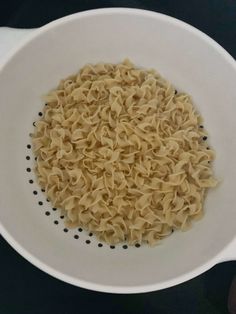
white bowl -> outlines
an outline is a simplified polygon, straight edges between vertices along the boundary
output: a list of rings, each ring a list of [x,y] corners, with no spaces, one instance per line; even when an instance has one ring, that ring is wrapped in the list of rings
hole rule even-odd
[[[0,121],[1,125],[0,140],[1,153],[0,158],[0,231],[5,238],[18,252],[35,265],[55,277],[78,286],[101,291],[120,293],[144,292],[166,288],[194,277],[221,261],[236,256],[236,252],[231,250],[231,256],[223,250],[236,238],[236,210],[235,206],[236,196],[235,186],[236,176],[235,156],[236,152],[236,124],[235,120],[236,106],[236,68],[234,59],[214,41],[196,29],[176,19],[157,13],[133,9],[118,8],[87,11],[63,18],[34,31],[26,41],[16,48],[2,64],[0,74]],[[33,129],[32,124],[43,105],[40,97],[57,85],[59,80],[75,72],[86,63],[109,62],[121,62],[125,57],[129,57],[136,65],[155,68],[179,89],[188,92],[205,119],[205,125],[210,135],[210,142],[217,154],[215,165],[216,174],[222,181],[218,188],[210,192],[205,203],[205,217],[188,232],[177,232],[154,248],[144,247],[123,249],[121,244],[112,250],[106,245],[99,249],[97,239],[88,236],[85,232],[78,233],[80,239],[74,239],[75,231],[63,232],[63,224],[57,211],[52,211],[36,183],[28,184],[30,179],[35,179],[33,173],[25,170],[33,166],[31,150],[26,148],[30,141],[29,134]],[[44,202],[44,206],[37,206],[40,199]],[[92,241],[89,245],[85,242],[88,238]],[[37,195],[33,195],[33,190],[39,191]],[[45,211],[49,211],[50,216],[44,215]],[[30,161],[26,160],[26,155],[31,157]],[[58,220],[59,224],[55,225],[53,220]]]

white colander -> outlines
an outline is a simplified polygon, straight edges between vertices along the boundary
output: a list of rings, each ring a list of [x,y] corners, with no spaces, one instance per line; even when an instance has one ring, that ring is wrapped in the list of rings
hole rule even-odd
[[[100,291],[122,293],[144,292],[165,288],[179,283],[196,276],[219,262],[236,258],[236,133],[236,65],[232,57],[214,41],[196,29],[176,19],[157,13],[139,10],[118,8],[87,11],[63,18],[32,32],[18,47],[2,60],[0,68],[0,217],[0,231],[5,239],[23,256],[42,270],[62,280],[78,286]],[[210,135],[210,143],[216,151],[217,157],[214,164],[216,175],[221,181],[220,185],[208,194],[205,205],[205,217],[188,232],[176,232],[153,249],[146,246],[130,247],[125,244],[113,246],[98,243],[97,238],[81,229],[69,230],[65,228],[63,218],[57,209],[53,209],[36,182],[33,171],[34,159],[30,146],[30,134],[33,130],[33,122],[37,119],[43,107],[41,97],[57,84],[59,80],[75,72],[86,63],[109,62],[120,62],[128,56],[136,65],[155,68],[166,78],[173,82],[177,88],[191,94],[196,105],[205,119],[205,125]],[[24,31],[16,32],[3,29],[0,33],[12,42],[22,36]]]

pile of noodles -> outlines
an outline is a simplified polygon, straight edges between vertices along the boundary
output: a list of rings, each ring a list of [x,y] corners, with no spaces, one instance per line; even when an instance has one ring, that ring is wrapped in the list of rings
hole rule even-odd
[[[210,163],[214,158],[214,153],[206,144],[206,133],[201,124],[201,117],[194,108],[189,96],[183,93],[179,93],[155,71],[136,68],[126,59],[122,64],[101,64],[84,66],[77,75],[73,75],[61,81],[58,87],[47,96],[42,118],[37,122],[33,136],[34,153],[37,157],[36,172],[40,186],[44,189],[53,206],[61,209],[67,217],[66,224],[70,227],[82,227],[96,234],[101,239],[112,245],[125,240],[132,245],[144,242],[153,245],[159,240],[167,236],[175,229],[183,230],[190,227],[192,221],[202,216],[204,197],[207,189],[216,185]]]

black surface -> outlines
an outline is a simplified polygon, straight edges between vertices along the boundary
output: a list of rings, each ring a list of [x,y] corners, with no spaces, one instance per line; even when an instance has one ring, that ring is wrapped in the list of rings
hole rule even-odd
[[[161,291],[144,294],[130,295],[118,295],[93,292],[78,288],[59,281],[40,271],[16,253],[4,240],[0,237],[0,314],[41,314],[54,313],[59,314],[92,313],[104,314],[109,313],[128,313],[183,314],[220,314],[228,313],[227,302],[230,284],[236,274],[236,262],[221,263],[202,275],[181,285]],[[185,1],[164,0],[140,1],[131,0],[123,1],[82,1],[70,0],[64,1],[48,0],[0,1],[0,26],[6,26],[24,28],[37,27],[62,16],[83,10],[101,7],[134,7],[158,11],[181,19],[197,27],[212,37],[230,52],[232,56],[236,57],[236,0],[223,0],[199,1],[195,0]]]

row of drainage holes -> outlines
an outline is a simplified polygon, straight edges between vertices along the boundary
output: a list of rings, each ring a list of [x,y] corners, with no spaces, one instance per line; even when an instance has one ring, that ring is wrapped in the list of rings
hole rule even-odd
[[[67,228],[64,228],[63,230],[66,234],[69,230]],[[86,244],[90,244],[92,242],[89,240],[85,240]],[[47,211],[45,213],[46,216],[49,216],[51,212]],[[55,225],[58,225],[60,221],[56,220],[54,222]],[[128,249],[128,247],[127,245],[123,245],[122,248],[124,249]],[[102,243],[98,243],[98,247],[103,247],[103,245]],[[29,181],[30,184],[33,184],[34,182],[31,178]],[[140,247],[140,244],[136,243],[138,244],[135,244],[135,247],[138,248]],[[39,201],[38,203],[41,207],[43,204],[43,202]],[[75,240],[76,239],[79,239],[79,237],[78,235],[74,235]],[[111,250],[112,249],[115,249],[115,247],[114,245],[110,245]],[[84,230],[82,228],[78,228],[78,231],[81,232]],[[37,191],[33,191],[33,194],[37,195],[38,193]],[[90,231],[89,235],[90,237],[94,235]],[[62,219],[64,219],[64,216],[62,215],[59,217]],[[56,208],[52,208],[53,211],[55,211],[58,209]],[[42,191],[45,191],[43,188]]]
[[[58,225],[60,221],[56,220],[55,219],[54,224]],[[63,230],[66,234],[69,230],[67,228],[64,228]],[[85,242],[86,244],[90,244],[91,242],[91,241],[87,239]],[[127,249],[129,247],[126,245],[122,245],[123,249]],[[47,211],[45,213],[46,216],[49,216],[51,212]],[[41,206],[44,204],[42,203],[44,202],[40,201],[37,203]],[[102,243],[98,243],[98,247],[103,247],[103,245]],[[35,189],[33,192],[34,195],[37,195],[38,193]],[[76,239],[79,239],[79,237],[78,235],[74,235],[75,240]],[[33,180],[31,178],[29,181],[30,184],[33,184]],[[78,228],[78,231],[81,232],[84,230],[82,228]],[[91,236],[92,238],[93,234],[91,231],[89,234],[90,238]],[[115,246],[113,245],[110,246],[111,249],[115,249]],[[55,211],[58,209],[56,208],[52,208],[53,211]],[[61,215],[60,218],[63,219],[64,217],[64,215]],[[134,245],[137,247],[140,247],[140,245],[138,244]],[[42,191],[45,191],[43,188]]]
[[[48,212],[47,210],[45,213],[46,216],[49,216],[50,214],[49,210]],[[44,202],[40,201],[37,203],[41,206],[44,204],[42,203]],[[30,184],[33,184],[34,182],[31,178],[29,181]],[[33,192],[34,195],[37,195],[38,193],[35,189]],[[57,219],[56,221],[55,219],[54,224],[58,225],[59,223]],[[63,229],[64,232],[68,232],[68,229],[66,228]],[[74,238],[77,239],[80,237],[77,235],[75,235]],[[60,218],[63,219],[64,219],[64,215],[61,215]],[[56,208],[52,208],[53,211],[55,211],[58,209]],[[90,240],[85,240],[87,241],[87,242],[85,242],[89,244],[90,242]],[[45,192],[45,190],[43,189],[40,190],[43,192]],[[92,236],[92,233],[90,233],[89,236]],[[49,202],[49,199],[47,199],[47,202]],[[80,230],[82,231],[81,227]],[[89,241],[89,243],[88,242]]]
[[[85,240],[86,244],[90,244],[92,242],[89,240]],[[45,213],[46,216],[49,216],[51,212],[47,211]],[[128,247],[127,245],[123,245],[122,248],[124,249],[128,249]],[[44,204],[42,203],[44,202],[40,201],[37,203],[41,206]],[[74,235],[75,240],[76,239],[79,239],[79,235]],[[102,243],[98,243],[98,247],[103,247],[103,245]],[[33,184],[34,182],[31,178],[29,181],[30,184]],[[34,195],[37,195],[38,193],[35,189],[33,192]],[[135,243],[135,247],[139,248],[140,246],[141,245],[137,243],[136,245]],[[31,172],[31,168],[26,168],[27,172]],[[68,231],[67,227],[62,230],[67,233]],[[115,247],[114,245],[110,245],[111,250],[112,249],[115,249]],[[56,220],[55,219],[54,224],[59,224],[58,220]],[[26,156],[26,160],[30,160],[30,156]],[[29,145],[28,143],[27,148],[30,149],[31,147],[30,143]],[[81,232],[84,230],[81,228],[79,228],[78,231]],[[93,237],[93,233],[89,233],[90,238],[92,235]],[[65,217],[63,215],[59,217],[62,219]],[[54,211],[58,209],[56,208],[52,208]],[[43,192],[45,192],[45,190],[43,189],[40,190]],[[42,114],[43,113],[39,113],[40,117]],[[49,202],[48,198],[47,201],[48,202]]]
[[[49,210],[48,212],[47,210],[45,213],[46,216],[49,216],[50,214]],[[42,203],[44,202],[40,201],[37,203],[41,206],[44,204]],[[33,184],[34,182],[31,178],[29,181],[30,184]],[[33,192],[34,195],[37,195],[38,193],[35,189]],[[57,224],[55,225],[59,224],[58,220],[56,220],[55,219],[54,224]],[[66,228],[63,229],[64,232],[68,232],[68,229]],[[60,218],[63,219],[64,219],[64,215],[61,215]],[[55,211],[58,209],[56,208],[52,208],[53,211]],[[80,237],[76,235],[75,234],[75,238],[77,239]],[[45,190],[43,189],[40,190],[43,192],[45,192]],[[79,230],[80,231],[82,232],[83,231],[80,227]],[[91,236],[94,234],[90,233],[89,236]],[[48,198],[47,201],[49,202]],[[90,241],[89,239],[88,241]]]
[[[124,249],[128,249],[128,245],[123,245],[122,248]],[[103,247],[103,244],[102,243],[98,243],[98,247],[101,247],[99,248]],[[141,245],[137,243],[137,244],[134,245],[136,246],[134,247],[139,248]],[[76,239],[79,239],[79,236],[78,235],[74,235],[75,240]],[[85,244],[89,244],[92,242],[89,240],[84,241],[87,243]],[[112,249],[115,249],[115,246],[114,245],[110,245],[111,250]]]
[[[47,211],[46,210],[45,215],[49,216],[51,212]],[[127,249],[129,247],[126,245],[122,245],[123,249]],[[69,230],[66,228],[64,228],[63,231],[67,233]],[[102,243],[98,243],[98,247],[102,247],[103,245]],[[89,240],[84,241],[88,244],[89,244],[92,242]],[[137,243],[135,246],[135,247],[139,248],[140,246],[141,245]],[[58,220],[56,220],[55,219],[54,224],[59,224]],[[75,239],[79,239],[79,236],[77,235],[74,236]],[[110,246],[111,249],[115,249],[115,246],[113,245]],[[79,228],[78,231],[81,232],[84,230],[81,228]],[[29,183],[33,184],[33,180],[29,180]],[[93,233],[89,233],[90,238],[92,235],[93,237]],[[56,212],[57,208],[52,208],[54,212],[55,210]],[[65,217],[63,215],[59,217],[62,219]],[[43,205],[43,203],[42,202],[38,202],[41,203],[38,205]],[[37,195],[37,191],[33,191],[36,192]]]
[[[124,249],[128,249],[128,245],[123,245],[122,248]],[[91,242],[91,241],[87,239],[85,242],[86,244],[90,244]],[[136,243],[135,246],[137,248],[139,248],[141,245],[138,243]],[[98,243],[98,247],[103,247],[103,244],[102,243]],[[75,240],[76,239],[79,239],[79,235],[74,235]],[[67,233],[69,230],[66,228],[64,228],[63,231]],[[111,250],[112,249],[115,249],[115,246],[114,245],[110,245]],[[81,228],[79,228],[78,231],[81,232],[84,230]],[[93,233],[90,232],[89,235],[90,237],[93,236]],[[53,222],[56,224],[60,223],[56,220]],[[63,217],[64,219],[64,216]]]
[[[26,170],[27,172],[31,172],[31,168],[27,167]],[[27,144],[27,148],[30,149],[31,149],[31,145],[29,144]],[[30,156],[26,156],[26,160],[30,160]],[[33,182],[33,180],[29,180],[29,183],[32,184]]]
[[[124,249],[128,249],[128,245],[123,245],[122,248]],[[103,244],[102,243],[98,243],[98,247],[101,247],[99,248],[103,247]],[[136,245],[135,243],[135,247],[138,248],[141,246],[138,242]],[[79,239],[79,236],[78,235],[74,235],[74,237],[75,239]],[[85,244],[89,244],[92,242],[89,240],[84,241],[87,243]],[[115,246],[114,245],[110,245],[110,247],[111,249],[115,249]]]

